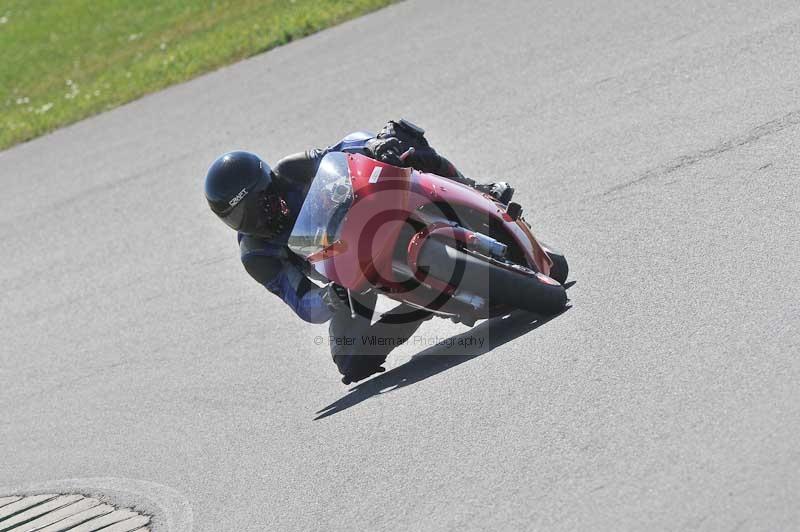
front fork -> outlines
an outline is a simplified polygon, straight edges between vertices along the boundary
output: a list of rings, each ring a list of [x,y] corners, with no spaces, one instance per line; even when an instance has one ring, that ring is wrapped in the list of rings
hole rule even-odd
[[[347,293],[350,311],[351,315],[351,319],[355,319],[356,317],[356,313],[354,307],[353,297],[352,296],[351,291],[348,287],[347,292]]]

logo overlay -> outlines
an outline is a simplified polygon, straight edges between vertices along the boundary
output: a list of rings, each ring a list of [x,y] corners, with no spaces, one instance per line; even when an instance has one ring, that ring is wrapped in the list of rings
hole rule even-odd
[[[235,207],[238,203],[240,203],[242,199],[246,196],[248,192],[246,188],[243,188],[241,191],[228,202],[231,207]]]

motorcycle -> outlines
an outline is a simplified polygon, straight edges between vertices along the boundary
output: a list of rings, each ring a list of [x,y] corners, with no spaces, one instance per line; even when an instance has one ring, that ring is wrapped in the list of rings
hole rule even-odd
[[[321,280],[337,283],[347,289],[351,313],[360,312],[355,295],[375,291],[418,310],[470,325],[477,320],[505,314],[516,308],[546,315],[553,315],[563,310],[567,302],[565,286],[569,266],[563,256],[537,240],[517,203],[501,204],[487,194],[443,177],[381,162],[357,153],[331,152],[324,157],[310,186],[289,238],[288,245]]]

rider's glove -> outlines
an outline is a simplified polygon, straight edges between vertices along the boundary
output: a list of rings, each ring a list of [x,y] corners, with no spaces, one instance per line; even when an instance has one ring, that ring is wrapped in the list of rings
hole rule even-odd
[[[343,287],[335,283],[331,283],[325,287],[322,296],[322,298],[326,305],[334,312],[340,311],[345,309],[349,310],[349,302],[347,290]]]
[[[402,142],[394,136],[387,138],[374,138],[367,141],[366,148],[372,155],[376,159],[382,162],[396,166],[406,166],[406,163],[399,157],[405,152]]]

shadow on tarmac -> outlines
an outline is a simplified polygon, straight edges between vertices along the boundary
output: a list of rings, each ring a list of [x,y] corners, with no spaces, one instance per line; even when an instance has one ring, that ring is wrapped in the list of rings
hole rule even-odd
[[[314,420],[322,419],[352,407],[374,396],[392,391],[419,382],[484,354],[541,326],[569,310],[569,305],[559,314],[547,317],[525,312],[517,311],[507,316],[490,319],[471,329],[444,342],[431,347],[415,355],[406,363],[359,384],[349,390],[348,394],[316,412],[317,416]]]

